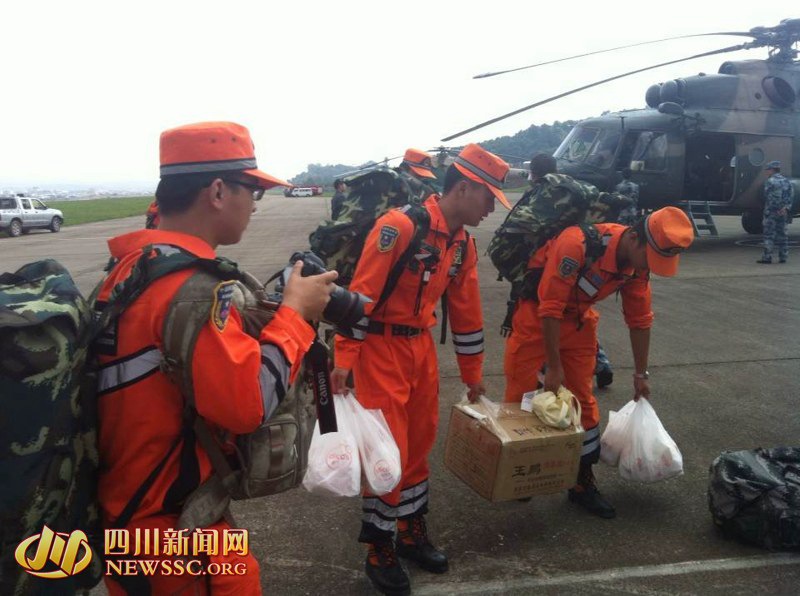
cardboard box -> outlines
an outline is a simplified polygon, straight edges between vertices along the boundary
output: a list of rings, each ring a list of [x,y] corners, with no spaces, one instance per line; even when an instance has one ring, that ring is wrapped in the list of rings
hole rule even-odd
[[[573,427],[563,430],[547,426],[534,414],[522,411],[517,404],[503,404],[503,411],[496,421],[486,415],[486,408],[479,404],[457,404],[452,409],[445,451],[445,466],[485,499],[495,502],[558,492],[570,488],[576,481],[584,431]]]

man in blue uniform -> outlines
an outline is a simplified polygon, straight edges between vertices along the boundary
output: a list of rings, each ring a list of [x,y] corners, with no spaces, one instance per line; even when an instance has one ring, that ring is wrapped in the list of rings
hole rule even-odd
[[[788,256],[788,239],[787,230],[792,204],[793,190],[790,181],[780,173],[781,169],[781,162],[776,160],[768,163],[765,169],[769,173],[764,185],[763,241],[764,249],[762,257],[756,262],[762,264],[771,264],[773,251],[776,243],[778,248],[779,262],[786,263]]]

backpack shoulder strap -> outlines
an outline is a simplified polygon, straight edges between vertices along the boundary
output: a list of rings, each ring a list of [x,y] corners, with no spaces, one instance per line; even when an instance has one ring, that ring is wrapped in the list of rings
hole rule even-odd
[[[99,333],[143,292],[150,283],[171,273],[193,267],[199,268],[181,287],[172,302],[165,321],[165,328],[170,318],[177,299],[185,287],[187,295],[193,295],[201,291],[198,286],[210,279],[218,284],[221,279],[238,279],[240,275],[235,263],[224,258],[204,259],[175,247],[160,246],[147,246],[128,279],[115,287],[97,322],[97,328]],[[190,420],[185,420],[183,429],[174,440],[166,454],[136,491],[114,523],[115,527],[121,528],[127,525],[172,454],[186,437],[191,427]],[[191,347],[187,362],[191,363],[191,357],[200,329],[192,330],[189,322],[180,328],[186,331],[188,336],[186,345]],[[174,344],[179,343],[179,338],[173,334],[169,340]],[[201,277],[204,282],[196,281],[191,284],[188,283]],[[92,293],[95,299],[100,286]],[[206,313],[206,321],[211,307],[211,302]],[[165,353],[168,342],[164,340]],[[191,373],[191,364],[189,364],[189,378]],[[205,295],[209,296],[214,286]],[[173,324],[173,330],[180,326]],[[179,382],[183,395],[183,386]]]
[[[581,223],[579,226],[584,235],[586,247],[585,252],[585,261],[582,270],[586,270],[598,259],[604,255],[606,247],[598,229],[592,224]]]
[[[186,424],[191,423],[199,441],[209,457],[215,471],[230,494],[234,493],[237,480],[235,473],[227,461],[205,420],[197,415],[192,370],[193,355],[200,332],[208,322],[222,297],[229,299],[236,281],[241,275],[231,278],[223,271],[217,270],[213,264],[206,263],[184,282],[171,301],[162,330],[163,353],[162,370],[179,388],[186,402]]]
[[[407,205],[399,210],[412,220],[415,226],[414,236],[406,249],[402,254],[391,270],[388,276],[382,292],[373,310],[373,312],[381,307],[387,300],[394,290],[404,269],[419,251],[422,243],[429,232],[430,226],[430,216],[428,212],[424,207],[411,205]]]

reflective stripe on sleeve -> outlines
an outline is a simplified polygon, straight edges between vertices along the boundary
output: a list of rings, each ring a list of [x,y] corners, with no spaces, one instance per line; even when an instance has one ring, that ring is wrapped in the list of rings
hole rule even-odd
[[[452,333],[454,347],[457,354],[462,354],[469,355],[478,354],[484,351],[484,334],[482,329],[462,334]]]
[[[368,330],[369,323],[369,319],[367,316],[363,316],[358,322],[353,325],[352,330],[352,338],[358,340],[363,341],[366,337]]]
[[[587,279],[585,277],[581,276],[578,281],[578,287],[586,293],[590,298],[595,296],[599,290]]]
[[[259,378],[265,420],[269,418],[285,397],[289,382],[290,366],[281,350],[273,344],[261,344],[261,364]]]

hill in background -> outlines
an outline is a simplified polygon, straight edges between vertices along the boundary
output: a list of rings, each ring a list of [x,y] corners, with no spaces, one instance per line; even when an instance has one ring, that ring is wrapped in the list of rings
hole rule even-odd
[[[501,156],[513,166],[520,167],[536,153],[541,152],[552,154],[576,123],[576,121],[566,121],[540,125],[534,125],[513,135],[500,137],[479,143],[486,149]],[[335,179],[343,174],[365,166],[352,166],[340,164],[332,165],[317,164],[309,164],[308,169],[288,181],[298,186],[311,185],[320,185],[331,187]]]

